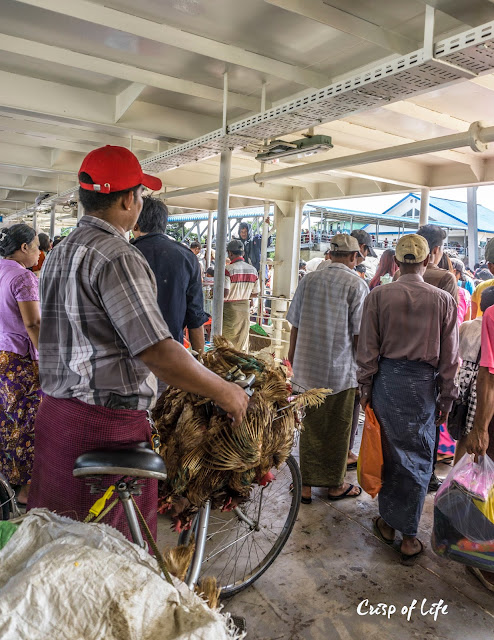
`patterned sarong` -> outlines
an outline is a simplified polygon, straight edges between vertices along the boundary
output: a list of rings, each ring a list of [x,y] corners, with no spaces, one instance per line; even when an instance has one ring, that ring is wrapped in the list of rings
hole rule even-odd
[[[391,526],[405,535],[413,536],[417,534],[418,526],[433,467],[434,450],[436,433],[435,419],[436,401],[436,371],[430,364],[404,360],[394,360],[382,358],[379,363],[379,371],[373,380],[372,399],[372,407],[381,426],[384,463],[383,486],[379,494],[379,511],[382,518]]]
[[[0,350],[0,469],[12,485],[26,485],[31,477],[34,453],[34,423],[37,411],[43,394],[40,389],[38,374],[38,362],[32,360],[29,355],[24,357],[14,353]]]
[[[145,411],[108,409],[104,407],[86,404],[76,399],[57,399],[46,395],[36,418],[36,445],[32,483],[27,508],[42,507],[81,521],[85,519],[91,506],[100,495],[91,495],[87,480],[83,478],[74,478],[72,474],[74,462],[79,455],[90,450],[109,448],[117,449],[150,440],[151,434]],[[134,497],[154,536],[157,529],[157,480],[146,479],[142,481],[142,494]],[[101,521],[112,526],[131,539],[130,533],[120,501]],[[102,486],[109,487],[118,477],[104,476]]]
[[[249,344],[249,336],[250,320],[249,316],[250,300],[241,300],[243,301],[224,302],[223,321],[223,328],[222,335],[232,343],[235,349],[247,352]]]

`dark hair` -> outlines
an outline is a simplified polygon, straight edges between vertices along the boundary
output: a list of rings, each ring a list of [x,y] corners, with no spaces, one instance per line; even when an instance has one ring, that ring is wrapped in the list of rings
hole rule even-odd
[[[4,257],[8,257],[12,255],[21,248],[23,244],[31,244],[36,235],[35,229],[24,223],[20,223],[12,226],[4,228],[0,230],[0,256]]]
[[[143,199],[143,207],[140,215],[137,221],[140,231],[144,233],[149,233],[154,232],[165,233],[168,220],[168,208],[160,199],[149,196],[145,196]]]
[[[423,226],[418,229],[417,234],[425,238],[429,245],[430,252],[432,252],[434,248],[438,247],[442,247],[443,243],[446,238],[446,231],[442,228],[437,225],[429,224]]]
[[[212,267],[208,267],[206,271],[206,275],[210,277],[214,277],[214,268]]]
[[[333,256],[339,258],[344,258],[349,257],[360,252],[356,251],[336,251],[330,250],[328,255]]]
[[[388,273],[392,278],[398,269],[398,267],[394,259],[395,255],[395,250],[391,248],[385,250],[381,255],[380,261],[375,274],[368,285],[371,290],[376,286],[380,284],[380,278]]]
[[[481,295],[480,308],[483,313],[490,307],[494,305],[494,286],[490,286],[490,287],[485,288]]]
[[[232,239],[227,245],[226,250],[227,248],[227,252],[229,252],[237,256],[243,256],[244,254],[244,249],[241,241],[240,240]]]
[[[39,244],[40,250],[44,251],[45,253],[50,251],[51,247],[50,243],[50,239],[48,235],[44,233],[40,233],[38,234]]]
[[[197,241],[193,241],[192,243],[191,241],[190,248],[192,249],[197,248],[202,249],[202,247],[201,243]]]
[[[53,247],[54,247],[60,243],[63,239],[62,236],[58,235],[54,237],[53,242]]]
[[[131,191],[134,193],[134,202],[137,198],[137,191],[141,185],[137,185],[129,189],[126,189],[121,191],[111,192],[107,194],[81,188],[79,188],[79,199],[84,209],[85,213],[100,212],[105,212],[121,197]],[[79,180],[84,183],[89,184],[94,184],[94,182],[90,175],[82,171],[79,175]]]

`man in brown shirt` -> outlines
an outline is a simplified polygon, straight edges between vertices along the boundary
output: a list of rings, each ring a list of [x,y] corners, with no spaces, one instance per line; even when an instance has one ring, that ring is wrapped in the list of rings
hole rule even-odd
[[[446,233],[444,229],[436,225],[429,224],[423,226],[418,230],[417,234],[425,238],[429,246],[430,254],[429,262],[423,277],[425,282],[445,291],[451,294],[458,304],[458,287],[456,279],[454,275],[448,271],[437,266],[443,256],[444,250],[444,241],[446,238]],[[393,279],[395,282],[400,276],[402,271],[398,270]]]
[[[433,466],[436,425],[445,422],[457,393],[454,380],[458,362],[458,336],[456,304],[450,295],[426,283],[423,277],[429,261],[429,247],[424,237],[416,234],[401,237],[396,248],[396,260],[402,273],[399,280],[384,287],[376,287],[365,300],[357,355],[358,377],[363,406],[371,405],[381,426],[384,459],[383,486],[379,495],[379,517],[375,519],[376,532],[385,542],[392,543],[397,529],[404,535],[400,550],[406,562],[423,551],[423,545],[416,537],[419,521]]]

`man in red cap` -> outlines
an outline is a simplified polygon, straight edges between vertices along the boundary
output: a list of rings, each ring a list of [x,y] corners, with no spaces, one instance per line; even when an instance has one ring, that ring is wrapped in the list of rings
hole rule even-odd
[[[41,386],[46,395],[36,418],[35,460],[28,508],[42,507],[83,520],[95,499],[85,482],[72,476],[73,461],[83,452],[94,449],[130,445],[151,439],[147,413],[156,401],[156,376],[169,384],[209,398],[240,421],[245,414],[248,399],[243,390],[215,375],[200,364],[172,337],[158,306],[155,278],[144,256],[127,241],[125,234],[134,227],[141,211],[143,186],[155,190],[162,188],[160,179],[143,173],[137,157],[124,147],[108,146],[92,151],[83,161],[79,175],[79,197],[85,212],[76,229],[50,253],[45,263],[40,285],[42,300],[42,321],[39,341]],[[157,481],[147,479],[141,495],[137,497],[140,509],[156,535]],[[130,536],[120,503],[103,520]]]

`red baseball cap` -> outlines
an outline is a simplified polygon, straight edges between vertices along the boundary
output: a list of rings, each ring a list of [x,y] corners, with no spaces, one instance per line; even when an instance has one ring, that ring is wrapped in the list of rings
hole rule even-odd
[[[144,173],[136,156],[126,147],[106,145],[90,152],[84,159],[80,168],[79,175],[84,172],[90,176],[94,184],[82,182],[79,178],[79,185],[84,189],[105,193],[123,191],[141,184],[154,191],[161,189],[162,185],[161,179]]]

